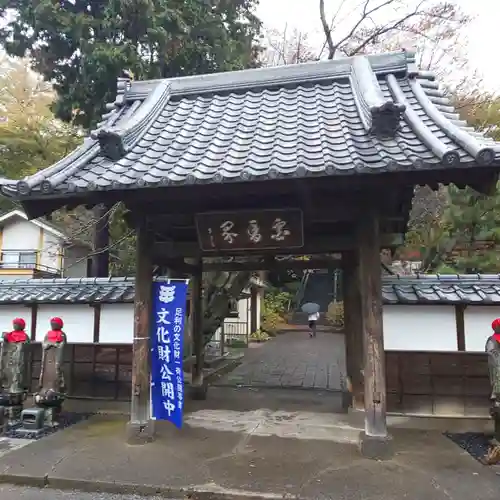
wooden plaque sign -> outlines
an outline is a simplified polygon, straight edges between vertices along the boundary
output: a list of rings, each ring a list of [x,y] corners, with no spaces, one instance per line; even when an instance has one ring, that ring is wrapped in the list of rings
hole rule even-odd
[[[304,244],[302,211],[298,209],[265,209],[246,211],[209,213],[196,214],[196,221],[199,243],[202,250],[206,252],[226,251],[235,250],[241,251],[294,248],[300,248]]]

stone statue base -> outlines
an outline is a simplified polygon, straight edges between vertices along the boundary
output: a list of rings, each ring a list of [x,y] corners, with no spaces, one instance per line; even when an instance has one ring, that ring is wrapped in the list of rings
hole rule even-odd
[[[21,421],[21,416],[23,409],[23,405],[15,405],[17,406],[4,407],[5,419],[7,426],[12,427],[18,425]]]
[[[26,393],[7,393],[5,392],[0,394],[0,408],[2,408],[4,423],[6,427],[13,427],[19,425],[21,418],[21,413],[23,409],[23,404],[26,398]]]
[[[500,463],[500,401],[495,401],[490,410],[490,414],[494,422],[494,434],[493,438],[490,442],[490,447],[486,455],[483,459],[483,463],[487,465],[495,465]]]

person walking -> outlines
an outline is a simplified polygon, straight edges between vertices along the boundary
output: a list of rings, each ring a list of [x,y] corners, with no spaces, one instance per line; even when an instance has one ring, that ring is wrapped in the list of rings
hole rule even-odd
[[[308,315],[308,320],[310,332],[309,334],[310,338],[316,337],[316,324],[320,316],[319,312],[315,312]]]

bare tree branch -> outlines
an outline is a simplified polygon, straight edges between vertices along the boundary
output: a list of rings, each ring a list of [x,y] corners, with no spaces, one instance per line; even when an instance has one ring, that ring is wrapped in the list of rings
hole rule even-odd
[[[328,46],[329,53],[328,55],[328,59],[333,59],[336,49],[333,40],[331,30],[326,19],[325,9],[325,5],[324,0],[320,0],[319,6],[320,10],[320,16],[321,22],[324,32],[326,38],[326,42]]]

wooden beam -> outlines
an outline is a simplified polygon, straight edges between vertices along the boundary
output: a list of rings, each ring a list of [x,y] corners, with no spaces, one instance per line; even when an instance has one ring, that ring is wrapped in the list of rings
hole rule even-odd
[[[31,307],[31,323],[30,340],[33,342],[37,341],[36,340],[36,329],[37,325],[38,309],[38,304],[32,304]]]
[[[457,347],[458,351],[466,351],[465,334],[465,323],[464,314],[466,305],[462,304],[455,305],[456,330],[457,336]]]
[[[134,331],[132,369],[132,387],[130,420],[127,429],[128,440],[129,444],[143,444],[154,439],[154,426],[150,413],[150,354],[149,350],[151,325],[152,297],[152,274],[153,268],[151,256],[151,244],[149,234],[144,226],[140,225],[136,232],[136,253],[137,257],[134,310]]]
[[[101,304],[94,304],[94,305],[90,307],[93,307],[94,313],[93,336],[93,343],[99,343],[100,339],[100,333],[101,311]]]
[[[211,262],[203,263],[203,272],[216,271],[224,271],[228,272],[233,271],[288,270],[316,269],[335,268],[339,267],[339,261],[335,259],[311,259],[306,261],[302,260],[271,260],[263,258],[257,260],[244,262],[240,261],[215,263]],[[175,262],[175,265],[165,261],[165,266],[173,268],[192,275],[196,269],[192,264]]]
[[[249,255],[249,251],[230,251],[210,252],[202,253],[200,248],[197,242],[179,242],[169,241],[167,242],[155,242],[153,245],[153,251],[155,263],[160,263],[166,259],[182,257],[209,257]],[[306,244],[300,249],[291,249],[288,253],[296,255],[312,255],[316,254],[340,252],[355,249],[357,246],[357,239],[353,236],[339,236],[337,237],[322,237],[306,238]],[[400,246],[404,243],[404,235],[398,233],[382,234],[379,241],[380,248],[394,248]],[[266,255],[283,255],[284,249],[277,249],[275,250],[265,250]]]
[[[250,322],[250,333],[254,333],[257,329],[257,308],[258,292],[255,287],[251,287],[250,308],[250,316],[251,314]]]
[[[342,258],[342,275],[343,297],[344,319],[344,328],[346,347],[346,358],[347,372],[349,380],[349,389],[352,399],[352,406],[354,410],[364,410],[363,383],[363,339],[361,309],[361,300],[359,266],[359,252],[355,250],[343,253]]]
[[[383,338],[382,299],[380,241],[379,216],[374,210],[358,222],[359,260],[359,270],[361,294],[361,310],[363,337],[364,367],[364,385],[365,431],[361,437],[361,451],[368,458],[383,458],[389,453],[386,414],[386,387],[385,356]]]

